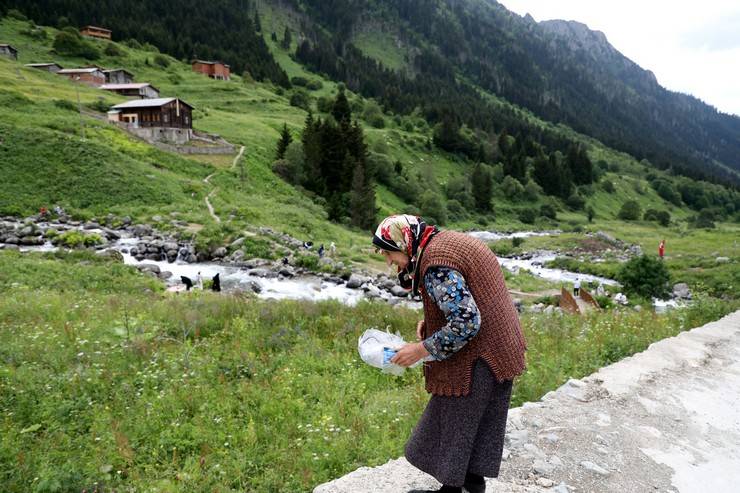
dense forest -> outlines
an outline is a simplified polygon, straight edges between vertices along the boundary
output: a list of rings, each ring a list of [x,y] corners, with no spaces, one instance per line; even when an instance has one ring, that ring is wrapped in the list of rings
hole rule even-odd
[[[316,67],[342,79],[365,94],[377,96],[378,81],[388,79],[382,71],[367,73],[365,65],[357,66],[358,58],[351,44],[353,31],[369,19],[398,26],[404,42],[414,46],[422,53],[413,60],[413,70],[422,81],[402,81],[399,93],[406,97],[409,83],[417,99],[437,101],[441,93],[448,97],[449,85],[440,87],[439,80],[466,79],[553,122],[562,122],[611,146],[648,160],[660,169],[670,169],[693,178],[740,185],[740,118],[723,114],[693,97],[670,92],[659,86],[652,75],[621,55],[603,39],[600,46],[576,46],[556,29],[513,14],[494,2],[438,0],[353,0],[291,0],[294,8],[306,12],[322,26],[315,32],[332,32],[331,47],[345,66],[335,70],[327,47],[314,40],[312,49],[321,53],[305,56],[309,51],[304,47],[298,54]],[[479,99],[472,104],[454,105],[456,116],[478,128],[486,128],[470,117],[469,107],[481,107]],[[396,110],[400,106],[391,90],[384,101]],[[731,172],[715,160],[736,171]]]
[[[250,0],[209,0],[205,2],[197,0],[99,0],[0,0],[0,14],[11,8],[17,9],[38,23],[62,28],[68,26],[78,27],[90,24],[112,29],[114,40],[134,39],[141,43],[150,43],[163,52],[183,60],[195,58],[222,60],[230,65],[233,72],[240,74],[246,71],[256,80],[270,80],[282,86],[290,85],[286,74],[273,58],[257,28]]]

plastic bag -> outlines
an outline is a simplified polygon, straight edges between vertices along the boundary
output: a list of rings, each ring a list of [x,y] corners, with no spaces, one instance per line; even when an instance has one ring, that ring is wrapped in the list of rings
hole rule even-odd
[[[362,360],[371,366],[381,369],[383,373],[399,376],[404,372],[405,368],[401,366],[390,363],[390,359],[395,355],[396,351],[406,343],[400,335],[376,329],[368,329],[358,338],[358,351]],[[422,360],[411,366],[411,368],[421,364]]]

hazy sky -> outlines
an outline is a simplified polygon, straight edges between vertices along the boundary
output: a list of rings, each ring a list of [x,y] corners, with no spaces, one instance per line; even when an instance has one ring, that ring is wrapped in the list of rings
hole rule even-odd
[[[504,6],[520,15],[530,13],[537,21],[553,19],[575,20],[587,24],[591,29],[602,31],[615,48],[642,67],[653,72],[662,86],[672,90],[691,94],[724,112],[740,115],[740,0],[704,0],[698,1],[672,0],[499,0]]]

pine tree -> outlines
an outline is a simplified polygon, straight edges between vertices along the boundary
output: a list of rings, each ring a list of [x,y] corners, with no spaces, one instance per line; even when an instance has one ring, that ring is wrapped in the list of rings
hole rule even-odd
[[[286,123],[285,122],[282,131],[280,137],[278,141],[276,155],[275,160],[279,160],[284,158],[285,152],[290,144],[293,140],[292,136],[289,131]]]
[[[375,194],[371,177],[365,165],[361,162],[357,161],[354,168],[352,183],[352,187],[350,193],[350,216],[352,224],[357,227],[363,229],[371,229],[375,224]]]
[[[485,212],[490,211],[493,188],[493,183],[491,173],[489,169],[485,165],[478,163],[474,169],[471,177],[472,187],[472,192],[475,202],[476,208],[481,211]]]
[[[351,109],[343,89],[340,89],[332,107],[332,114],[337,122],[338,123],[343,126],[349,126],[351,119]]]
[[[292,37],[291,32],[288,26],[286,26],[285,29],[283,38],[281,42],[282,49],[289,50],[292,42]]]
[[[258,11],[255,11],[254,20],[255,31],[258,32],[262,32],[261,21]]]
[[[305,188],[323,196],[325,192],[325,184],[321,172],[321,130],[322,124],[321,120],[315,121],[311,112],[309,112],[306,118],[304,128],[301,139],[302,141],[305,159]]]

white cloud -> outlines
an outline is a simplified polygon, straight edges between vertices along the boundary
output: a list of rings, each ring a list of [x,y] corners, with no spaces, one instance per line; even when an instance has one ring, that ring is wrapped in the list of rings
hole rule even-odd
[[[740,115],[740,4],[735,0],[704,0],[700,2],[657,0],[601,0],[500,0],[507,8],[521,15],[529,13],[538,21],[552,19],[576,20],[604,33],[615,48],[644,68],[653,71],[661,84],[668,89],[691,94],[725,112]]]

